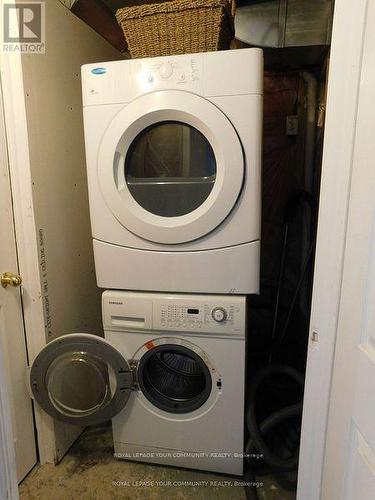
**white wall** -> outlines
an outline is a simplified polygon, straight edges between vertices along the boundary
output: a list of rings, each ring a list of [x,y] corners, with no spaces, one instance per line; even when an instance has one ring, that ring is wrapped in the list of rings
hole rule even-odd
[[[74,332],[85,332],[97,334],[102,332],[100,298],[100,292],[96,286],[90,227],[86,175],[82,114],[80,68],[82,64],[106,60],[120,59],[122,55],[90,28],[68,10],[58,0],[46,1],[46,51],[44,55],[22,55],[22,67],[28,138],[36,237],[38,248],[45,331],[41,332],[28,332],[28,335],[38,335],[43,337],[44,343],[61,335]],[[56,440],[53,459],[58,461],[78,432],[71,426],[65,426],[57,422],[46,422],[47,427],[54,427]],[[30,341],[29,353],[31,362],[38,353],[32,347],[36,343]]]

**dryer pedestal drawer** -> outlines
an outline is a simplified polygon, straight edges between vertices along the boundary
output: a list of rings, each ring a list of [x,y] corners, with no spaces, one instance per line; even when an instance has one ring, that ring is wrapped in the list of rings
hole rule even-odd
[[[110,289],[197,293],[240,294],[259,294],[259,276],[260,242],[256,241],[231,247],[201,252],[157,252],[132,249],[94,240],[93,244],[94,249],[97,283],[99,287]],[[238,262],[245,263],[242,272],[238,273]]]

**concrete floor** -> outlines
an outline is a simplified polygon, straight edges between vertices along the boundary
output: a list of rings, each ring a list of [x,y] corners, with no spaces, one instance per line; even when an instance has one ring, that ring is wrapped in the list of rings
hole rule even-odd
[[[113,457],[112,439],[110,427],[101,426],[86,430],[58,466],[48,464],[41,466],[37,465],[20,485],[20,500],[57,500],[78,499],[83,500],[172,499],[218,500],[222,499],[245,500],[246,496],[242,485],[236,485],[241,479],[201,472],[118,460]],[[257,489],[260,500],[295,500],[295,494],[280,490],[270,477],[262,477],[257,480],[265,483]],[[155,486],[156,480],[164,483],[184,481],[192,482],[191,486]],[[206,482],[198,486],[193,483]]]

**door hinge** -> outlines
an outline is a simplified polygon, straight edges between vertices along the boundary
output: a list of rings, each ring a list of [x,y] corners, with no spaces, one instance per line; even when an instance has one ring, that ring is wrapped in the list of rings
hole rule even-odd
[[[130,360],[129,363],[130,369],[132,376],[133,381],[132,385],[131,390],[138,390],[139,387],[138,382],[138,378],[137,374],[138,366],[139,362],[135,360]]]

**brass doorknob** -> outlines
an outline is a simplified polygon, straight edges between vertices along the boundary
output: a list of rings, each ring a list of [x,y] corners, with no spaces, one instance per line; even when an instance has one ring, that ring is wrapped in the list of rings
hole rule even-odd
[[[21,285],[22,283],[22,279],[19,275],[15,275],[9,272],[5,272],[1,277],[0,281],[3,288],[5,288],[9,286],[17,287]]]

